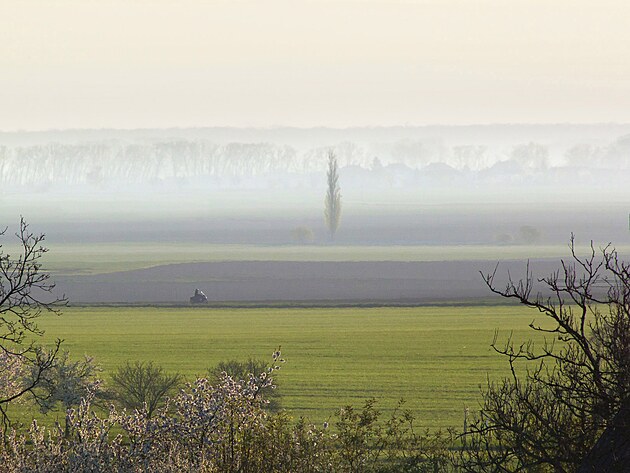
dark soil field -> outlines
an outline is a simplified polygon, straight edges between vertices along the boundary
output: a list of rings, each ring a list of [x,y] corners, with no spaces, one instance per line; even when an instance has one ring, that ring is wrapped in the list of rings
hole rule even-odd
[[[67,295],[72,303],[187,303],[195,288],[203,290],[211,302],[296,302],[303,301],[336,302],[361,302],[365,304],[424,304],[448,302],[480,302],[493,299],[479,272],[493,272],[497,261],[481,261],[401,262],[311,262],[255,261],[195,263],[162,265],[151,268],[105,274],[56,277],[58,288]],[[516,278],[524,277],[527,262],[522,260],[501,261],[498,281],[502,286],[508,271]],[[537,275],[546,276],[558,267],[558,258],[534,260],[529,263]]]

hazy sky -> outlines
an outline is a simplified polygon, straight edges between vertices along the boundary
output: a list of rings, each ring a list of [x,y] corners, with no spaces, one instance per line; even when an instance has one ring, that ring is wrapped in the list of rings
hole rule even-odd
[[[183,126],[269,126],[280,125],[309,126],[402,125],[525,122],[630,122],[630,1],[557,0],[436,0],[432,1],[252,0],[179,1],[153,0],[0,0],[0,130],[111,127],[123,128]]]

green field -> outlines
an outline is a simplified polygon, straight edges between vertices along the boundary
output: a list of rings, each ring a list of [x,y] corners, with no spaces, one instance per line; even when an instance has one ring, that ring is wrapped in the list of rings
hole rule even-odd
[[[204,375],[207,368],[222,360],[253,357],[267,359],[279,344],[287,361],[278,375],[283,406],[295,417],[304,415],[317,422],[328,419],[338,407],[348,403],[359,404],[366,398],[376,397],[384,410],[393,407],[399,398],[404,398],[424,427],[461,427],[464,407],[475,409],[479,400],[479,386],[485,383],[486,375],[496,378],[506,373],[506,364],[489,347],[497,327],[506,338],[512,330],[517,340],[530,336],[528,324],[537,314],[516,306],[459,307],[287,309],[131,308],[68,308],[61,317],[42,317],[40,326],[46,330],[45,339],[63,338],[65,347],[75,358],[85,354],[93,355],[103,370],[105,382],[114,368],[127,360],[151,360],[164,366],[167,370],[180,372],[190,379],[196,375]]]

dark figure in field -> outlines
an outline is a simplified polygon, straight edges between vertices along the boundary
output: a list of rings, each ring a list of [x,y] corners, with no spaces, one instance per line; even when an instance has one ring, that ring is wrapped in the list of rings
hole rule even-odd
[[[208,300],[206,295],[201,290],[197,289],[195,289],[195,291],[194,296],[190,297],[190,303],[196,304],[201,303],[206,303]]]

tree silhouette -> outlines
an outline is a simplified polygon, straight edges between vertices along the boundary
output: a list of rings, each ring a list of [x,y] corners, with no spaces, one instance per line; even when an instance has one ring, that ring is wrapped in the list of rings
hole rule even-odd
[[[332,241],[334,238],[339,226],[341,214],[341,194],[339,184],[338,164],[335,154],[329,150],[328,157],[327,186],[327,191],[325,199],[324,218]]]
[[[577,256],[572,236],[570,244],[571,259],[561,261],[561,268],[547,277],[535,278],[527,265],[525,279],[516,282],[510,278],[505,286],[497,287],[496,272],[484,275],[484,281],[492,292],[530,308],[542,315],[542,320],[532,321],[530,328],[542,337],[543,341],[518,344],[509,338],[503,346],[493,342],[493,348],[507,360],[511,375],[500,381],[487,383],[480,412],[465,436],[464,460],[465,472],[527,471],[568,473],[576,471],[605,429],[615,428],[619,415],[630,402],[630,263],[621,261],[616,251],[608,246],[597,252],[591,244],[591,250],[585,258]],[[628,471],[622,469],[600,471]]]
[[[37,235],[31,232],[27,223],[22,218],[16,235],[20,248],[15,255],[7,254],[0,244],[0,420],[4,433],[11,423],[6,409],[13,402],[28,396],[41,405],[47,395],[39,392],[38,387],[48,380],[52,373],[61,342],[58,339],[52,348],[46,349],[36,344],[34,337],[43,335],[43,331],[37,326],[37,319],[45,313],[60,315],[60,307],[66,305],[65,297],[57,297],[53,294],[55,286],[50,280],[50,274],[42,270],[41,259],[49,249],[43,247],[44,235]],[[5,235],[6,229],[0,231],[0,236]]]

